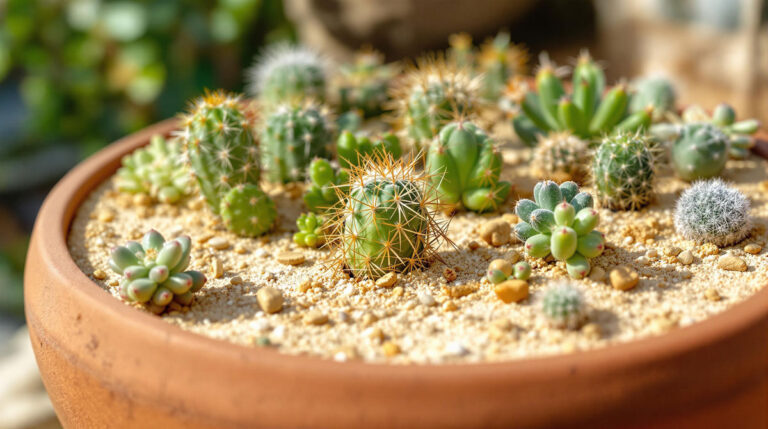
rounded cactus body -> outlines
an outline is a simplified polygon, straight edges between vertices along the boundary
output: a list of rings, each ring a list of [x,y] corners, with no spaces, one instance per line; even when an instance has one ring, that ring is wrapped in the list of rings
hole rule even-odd
[[[498,100],[507,82],[511,77],[525,74],[528,57],[527,52],[520,46],[511,43],[510,34],[506,32],[499,32],[494,38],[486,41],[481,47],[478,57],[478,67],[483,76],[481,93],[482,97],[488,100]]]
[[[587,174],[586,166],[589,155],[589,146],[585,141],[567,132],[554,132],[544,135],[539,135],[538,143],[533,151],[531,163],[532,171],[540,178],[552,178],[558,181],[573,181],[582,184]]]
[[[344,194],[348,183],[349,176],[346,170],[335,171],[330,162],[325,159],[319,158],[312,161],[309,167],[308,172],[310,183],[305,192],[303,199],[306,206],[309,210],[316,212],[325,212],[332,209],[339,202],[339,195]]]
[[[300,215],[296,222],[297,227],[299,231],[293,235],[293,240],[298,246],[316,248],[322,246],[325,242],[325,219],[310,212],[311,213],[305,213]]]
[[[348,168],[352,166],[357,166],[364,162],[366,157],[372,157],[377,154],[381,155],[388,154],[395,159],[399,158],[402,154],[402,150],[398,136],[388,132],[377,136],[370,137],[362,133],[355,134],[349,131],[344,131],[339,136],[336,147],[339,163],[342,168]]]
[[[246,80],[248,93],[253,97],[257,97],[266,104],[273,105],[286,101],[310,98],[320,100],[324,100],[326,88],[327,61],[318,53],[304,46],[297,46],[284,43],[278,43],[267,48],[264,53],[259,56],[254,64],[247,72]]]
[[[720,175],[726,164],[728,157],[729,144],[727,136],[715,126],[707,123],[690,123],[682,126],[679,134],[672,147],[672,157],[673,165],[678,176],[683,179],[689,181],[714,177]]]
[[[306,102],[299,105],[283,104],[267,116],[262,132],[263,151],[262,156],[262,166],[268,179],[272,182],[281,183],[295,182],[304,180],[307,169],[311,161],[316,158],[329,158],[334,136],[333,123],[328,114],[326,107],[312,102]]]
[[[738,190],[729,186],[720,179],[695,182],[689,189],[684,191],[676,203],[675,216],[675,228],[684,238],[699,243],[712,243],[721,247],[733,245],[744,239],[750,234],[752,224],[749,214],[750,204],[748,199]]]
[[[227,229],[241,236],[248,237],[254,237],[266,233],[274,224],[277,214],[274,202],[256,185],[246,184],[233,188],[222,198],[220,212],[222,218]]]
[[[596,150],[592,164],[592,173],[598,200],[602,206],[617,210],[636,210],[649,204],[654,194],[655,168],[655,158],[647,138],[639,134],[618,133],[604,138]]]
[[[554,327],[564,329],[577,329],[584,321],[586,317],[586,307],[582,293],[578,287],[566,282],[557,282],[546,287],[541,293],[539,301],[539,305],[541,313],[548,322]]]
[[[147,194],[152,198],[163,203],[172,204],[191,193],[191,184],[189,172],[182,160],[182,146],[178,139],[166,139],[160,135],[154,135],[147,147],[138,149],[122,158],[122,167],[116,172],[116,187],[122,192]]]
[[[736,113],[733,107],[725,103],[721,103],[715,107],[710,115],[700,106],[696,105],[692,105],[686,108],[682,114],[682,120],[686,123],[698,123],[702,122],[712,124],[727,136],[729,143],[729,154],[731,158],[740,159],[747,157],[749,153],[749,149],[753,147],[755,143],[754,135],[759,128],[760,124],[758,120],[754,119],[747,119],[736,121]],[[664,127],[659,130],[664,131]]]
[[[360,110],[364,117],[373,117],[384,113],[384,107],[389,99],[388,93],[391,80],[397,71],[393,66],[384,64],[384,56],[376,51],[365,50],[357,53],[353,63],[342,65],[339,69],[338,94],[340,111]]]
[[[667,112],[675,112],[677,96],[673,83],[669,79],[659,76],[651,76],[634,81],[632,85],[635,90],[631,97],[629,105],[629,112],[634,113],[641,112],[649,107],[652,107],[652,117],[654,121],[658,121],[662,119]]]

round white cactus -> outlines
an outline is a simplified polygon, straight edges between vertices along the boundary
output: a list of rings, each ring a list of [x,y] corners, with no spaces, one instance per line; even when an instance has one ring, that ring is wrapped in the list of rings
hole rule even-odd
[[[749,216],[750,202],[740,191],[728,185],[719,178],[695,183],[681,195],[676,204],[675,221],[676,230],[685,238],[700,243],[709,242],[721,247],[732,245],[742,240],[748,236],[751,230],[751,221]]]

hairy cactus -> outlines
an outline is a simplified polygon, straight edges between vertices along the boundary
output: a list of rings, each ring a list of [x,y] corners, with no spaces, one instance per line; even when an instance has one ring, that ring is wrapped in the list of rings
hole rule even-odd
[[[435,214],[439,206],[430,196],[435,194],[428,176],[416,173],[415,162],[407,163],[387,155],[380,155],[367,160],[365,166],[355,167],[351,170],[349,194],[335,212],[329,241],[336,244],[337,266],[347,270],[356,277],[378,278],[389,272],[404,272],[422,267],[436,257],[435,250],[445,236],[446,224],[437,221]]]
[[[201,192],[213,212],[219,214],[221,197],[233,187],[245,183],[258,183],[260,176],[258,144],[254,134],[255,119],[253,111],[247,108],[241,101],[240,97],[218,91],[205,95],[194,102],[190,111],[183,119],[184,128],[179,134],[184,146],[184,150]]]
[[[574,181],[581,184],[587,176],[587,165],[589,157],[589,148],[587,142],[567,132],[556,132],[539,136],[539,142],[533,150],[531,162],[531,168],[535,175],[542,179],[550,178],[560,182],[565,181]]]
[[[321,212],[326,211],[334,207],[339,202],[339,195],[344,195],[348,182],[349,176],[346,170],[335,171],[328,160],[319,158],[312,161],[310,165],[308,174],[311,182],[306,190],[303,198],[306,206],[310,210],[314,212]]]
[[[671,155],[673,165],[678,176],[685,180],[690,181],[709,178],[720,175],[727,161],[729,144],[727,136],[720,131],[716,126],[704,123],[693,123],[683,125],[677,138],[673,143]]]
[[[156,200],[164,203],[173,204],[191,193],[190,176],[182,160],[181,145],[177,139],[166,140],[162,135],[153,135],[147,147],[140,148],[122,158],[122,166],[116,173],[116,187],[122,192],[137,194],[146,194]]]
[[[286,104],[281,105],[273,112],[267,116],[262,132],[263,155],[262,164],[268,179],[272,182],[281,183],[294,182],[304,180],[304,176],[310,162],[315,158],[329,158],[334,136],[333,123],[328,115],[327,108],[310,101],[298,105]]]
[[[339,136],[336,146],[339,164],[343,168],[360,165],[366,157],[371,157],[377,152],[381,154],[386,153],[390,155],[395,159],[399,158],[402,153],[400,142],[397,136],[391,133],[387,133],[371,138],[361,133],[355,134],[346,130]]]
[[[733,107],[725,103],[721,103],[715,107],[710,117],[703,108],[697,105],[688,106],[682,115],[682,120],[687,123],[702,122],[710,123],[715,126],[728,137],[729,143],[729,153],[732,158],[741,159],[747,157],[750,148],[754,146],[754,135],[759,128],[760,122],[755,119],[749,119],[736,121],[736,113]]]
[[[647,138],[641,134],[618,133],[603,138],[595,153],[592,164],[592,175],[596,190],[598,200],[602,206],[617,210],[636,210],[645,206],[650,202],[654,194],[654,180],[655,176],[654,155]]]
[[[109,264],[113,271],[123,276],[120,285],[120,295],[126,301],[146,304],[149,310],[159,314],[173,301],[181,305],[189,305],[194,298],[193,293],[198,291],[206,284],[206,277],[200,272],[191,270],[185,271],[189,264],[191,251],[191,239],[186,235],[167,242],[157,230],[151,230],[143,236],[141,242],[130,241],[124,246],[118,246],[111,250]]]
[[[675,225],[677,232],[686,239],[701,243],[709,242],[721,247],[733,245],[747,237],[751,230],[751,220],[749,214],[750,204],[748,199],[738,190],[729,186],[720,179],[712,179],[705,181],[699,181],[683,192],[676,203],[675,218]]]
[[[274,202],[255,184],[242,184],[233,188],[222,198],[220,212],[222,218],[227,229],[241,236],[248,237],[253,237],[261,235],[268,231],[274,223],[277,216]]]
[[[526,261],[521,261],[513,265],[509,261],[498,259],[493,261],[489,265],[486,277],[492,284],[497,284],[510,279],[515,279],[526,280],[530,277],[532,270],[530,265]]]
[[[260,55],[255,63],[247,72],[247,89],[250,96],[257,97],[265,104],[272,105],[287,101],[294,101],[309,98],[319,100],[324,100],[326,87],[327,61],[318,53],[305,46],[297,46],[285,43],[278,43],[267,48],[264,53]]]
[[[342,65],[339,69],[339,79],[338,86],[339,106],[341,111],[360,110],[365,118],[377,116],[383,113],[385,105],[388,99],[388,93],[390,82],[397,70],[391,65],[384,64],[384,58],[382,54],[371,50],[363,50],[356,54],[353,63]]]
[[[438,137],[430,146],[426,159],[426,171],[430,174],[431,180],[438,193],[437,197],[441,204],[448,206],[462,205],[467,209],[479,212],[494,210],[507,199],[510,189],[510,183],[499,181],[502,162],[502,157],[494,143],[480,128],[470,122],[459,121],[448,124],[441,129]]]
[[[583,296],[579,288],[566,281],[560,281],[546,287],[541,293],[539,301],[539,305],[541,313],[551,326],[562,329],[576,329],[583,323],[586,318],[586,307]]]
[[[578,186],[573,182],[566,182],[558,186],[554,181],[544,181],[536,184],[534,188],[534,201],[523,199],[517,202],[515,211],[521,221],[514,228],[516,236],[525,243],[526,253],[532,257],[545,258],[551,254],[556,260],[565,261],[567,271],[572,278],[580,279],[589,274],[591,268],[588,259],[599,256],[604,251],[604,235],[595,229],[599,221],[598,212],[592,208],[593,202],[592,197],[584,192],[579,192]]]
[[[660,76],[651,76],[635,80],[632,85],[636,91],[630,96],[629,111],[633,113],[641,112],[650,106],[652,109],[652,118],[654,122],[658,122],[664,118],[665,114],[675,111],[676,103],[676,92],[672,82],[665,78]]]
[[[325,219],[310,212],[310,213],[301,214],[296,223],[299,231],[293,235],[293,240],[298,246],[317,248],[325,243]]]
[[[506,32],[499,32],[495,38],[487,40],[482,46],[478,58],[479,72],[483,74],[481,96],[488,100],[498,100],[508,80],[514,75],[522,75],[526,72],[527,52],[521,47],[510,42],[510,35]]]

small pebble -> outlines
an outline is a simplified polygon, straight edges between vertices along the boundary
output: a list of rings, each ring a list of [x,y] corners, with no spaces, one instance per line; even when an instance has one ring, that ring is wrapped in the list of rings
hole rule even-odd
[[[305,257],[302,253],[296,252],[283,252],[278,254],[276,258],[278,262],[283,264],[296,266],[301,264],[305,262]]]
[[[304,315],[303,319],[305,324],[314,325],[325,325],[328,321],[328,316],[325,314],[318,311],[310,311]]]
[[[593,323],[588,323],[584,325],[581,329],[582,334],[588,338],[593,340],[597,340],[601,338],[602,334],[600,326],[596,323],[592,322]]]
[[[221,237],[213,237],[213,238],[209,240],[207,244],[212,248],[216,250],[224,250],[228,248],[229,248],[230,244],[229,243],[225,238]]]
[[[98,270],[93,271],[92,275],[95,279],[99,280],[103,280],[107,277],[106,273],[102,270],[100,269],[96,269]]]
[[[645,254],[645,256],[650,259],[656,259],[658,256],[658,252],[656,249],[652,248],[651,247]]]
[[[708,288],[705,292],[704,294],[707,300],[715,302],[715,301],[719,301],[721,298],[720,294],[718,292],[715,288]]]
[[[480,244],[473,240],[468,243],[468,247],[472,252],[480,247]]]
[[[747,271],[747,266],[746,262],[742,259],[736,256],[726,255],[719,258],[717,262],[718,268],[729,271],[737,271],[742,272]]]
[[[387,341],[382,344],[382,349],[385,356],[391,357],[396,355],[400,353],[400,347],[395,343],[391,341]]]
[[[235,276],[230,279],[230,284],[235,285],[239,285],[243,283],[243,281],[241,277],[239,276]]]
[[[605,280],[606,274],[604,269],[598,266],[596,266],[591,269],[591,271],[589,275],[589,279],[596,282],[601,282]]]
[[[458,309],[457,305],[452,301],[447,301],[442,305],[443,311],[449,312],[454,311],[456,311]]]
[[[369,326],[377,321],[378,321],[378,317],[374,314],[369,312],[367,312],[362,316],[361,320],[361,324],[364,326]]]
[[[430,294],[426,292],[420,292],[417,297],[419,301],[422,305],[430,307],[436,305],[437,303],[434,297]]]
[[[452,282],[452,281],[456,280],[457,276],[457,274],[453,269],[449,268],[445,268],[443,271],[443,276],[448,283]]]
[[[449,342],[445,347],[445,355],[449,356],[460,357],[469,354],[469,350],[465,346],[460,343],[453,341],[455,342]]]
[[[744,251],[750,254],[757,254],[761,252],[762,248],[759,244],[751,243],[752,244],[748,244],[744,247]]]
[[[678,247],[674,246],[670,246],[665,248],[663,252],[666,256],[673,257],[677,256],[681,253],[682,249]]]
[[[219,258],[213,257],[210,263],[210,271],[213,278],[217,279],[222,277],[224,273],[224,269],[223,264]]]
[[[633,288],[639,283],[639,274],[633,268],[623,265],[615,268],[609,274],[611,284],[614,289],[625,291]]]
[[[679,262],[684,265],[690,265],[693,261],[693,255],[691,251],[689,250],[685,250],[678,254],[677,257],[678,262]]]
[[[632,245],[634,242],[634,238],[631,236],[626,236],[623,241],[623,245],[628,246]]]
[[[108,210],[101,210],[98,215],[98,221],[103,223],[107,223],[112,221],[114,219],[115,215],[112,211]]]
[[[142,193],[138,193],[140,194],[135,194],[133,197],[133,203],[138,206],[145,206],[143,207],[149,206],[152,204],[152,200],[149,196],[149,195]]]
[[[494,286],[494,292],[498,299],[506,303],[518,302],[528,297],[529,293],[529,285],[525,280],[514,279],[512,280],[507,280]]]
[[[393,272],[390,272],[375,281],[376,286],[382,288],[386,288],[394,286],[398,282],[398,278],[397,274]]]
[[[257,300],[262,310],[266,313],[270,314],[278,312],[282,310],[284,300],[281,292],[276,288],[270,286],[266,286],[259,289],[257,293]]]
[[[498,218],[482,224],[480,228],[480,237],[487,243],[496,247],[508,244],[511,240],[511,224],[502,218]]]

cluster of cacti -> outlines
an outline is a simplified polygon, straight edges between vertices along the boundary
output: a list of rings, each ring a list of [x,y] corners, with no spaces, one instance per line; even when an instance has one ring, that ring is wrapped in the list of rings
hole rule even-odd
[[[676,229],[684,238],[699,243],[712,243],[721,247],[735,244],[747,237],[751,230],[751,221],[749,213],[750,205],[749,200],[738,190],[729,186],[720,179],[695,182],[690,188],[684,191],[677,201],[674,220]]]
[[[305,247],[317,248],[325,243],[325,224],[326,220],[322,217],[310,212],[301,214],[296,223],[298,230],[298,232],[293,235],[293,242],[300,246]]]
[[[728,137],[715,126],[707,123],[689,123],[681,126],[679,133],[672,146],[671,153],[671,160],[677,175],[681,178],[688,181],[711,178],[720,175],[726,164],[728,157],[728,150],[729,146]]]
[[[246,80],[248,81],[247,90],[252,97],[258,97],[264,104],[271,105],[287,101],[293,101],[311,98],[321,101],[325,98],[327,61],[318,53],[305,46],[297,46],[285,43],[280,43],[268,47],[257,59],[255,63],[247,72]]]
[[[703,108],[697,105],[690,106],[683,111],[682,120],[687,123],[702,122],[709,123],[717,127],[728,137],[729,143],[729,153],[731,157],[739,159],[744,158],[748,155],[750,149],[754,144],[754,139],[752,136],[759,128],[759,121],[755,119],[749,119],[736,121],[736,113],[733,107],[725,103],[721,103],[714,108],[711,116],[706,113]]]
[[[632,86],[635,92],[630,96],[629,111],[632,113],[642,112],[650,107],[652,110],[652,118],[654,122],[662,121],[666,114],[675,112],[677,98],[675,89],[671,81],[661,76],[650,76],[633,81]]]
[[[480,212],[494,210],[507,199],[510,189],[510,184],[499,180],[502,163],[502,157],[493,140],[488,137],[485,132],[471,122],[461,120],[446,125],[441,129],[438,138],[431,144],[426,157],[425,170],[429,173],[440,203],[446,206],[456,206],[460,205],[469,210]]]
[[[555,132],[539,136],[537,145],[533,150],[530,164],[533,174],[542,179],[552,179],[559,182],[568,181],[583,183],[588,172],[589,146],[586,142],[567,131]]]
[[[541,313],[549,324],[554,327],[562,329],[576,329],[583,323],[586,318],[586,307],[582,293],[578,287],[566,281],[560,281],[548,286],[540,293],[539,304]]]
[[[520,261],[513,265],[508,261],[500,259],[492,261],[489,265],[486,277],[492,284],[497,284],[509,279],[515,279],[526,280],[530,277],[532,270],[530,265],[524,261]]]
[[[343,65],[339,68],[339,76],[338,91],[340,111],[345,112],[351,110],[360,110],[364,117],[372,117],[382,114],[387,101],[390,82],[397,70],[391,65],[384,64],[384,58],[382,54],[371,50],[364,50],[357,53],[352,63]]]
[[[180,142],[176,139],[167,139],[160,135],[153,135],[147,147],[140,148],[122,158],[122,167],[117,171],[115,180],[117,188],[122,192],[138,194],[143,193],[160,202],[172,204],[191,193],[190,176],[182,160],[182,148]]]
[[[605,207],[618,210],[636,210],[649,204],[654,194],[655,164],[654,154],[647,137],[639,133],[619,133],[604,137],[595,152],[592,164],[592,177],[596,191],[598,202]]]
[[[335,171],[329,161],[319,158],[312,161],[309,167],[308,172],[310,183],[305,192],[303,199],[306,206],[309,210],[316,212],[323,212],[335,207],[339,200],[339,195],[344,195],[349,180],[349,176],[346,170]]]
[[[220,214],[227,229],[241,236],[252,237],[262,235],[270,229],[275,221],[277,214],[274,202],[260,189],[258,185],[249,183],[238,185],[225,194],[221,201]]]
[[[558,186],[554,181],[544,181],[536,184],[534,188],[534,201],[523,199],[517,202],[515,211],[520,221],[514,228],[516,236],[525,243],[525,250],[528,255],[538,258],[545,258],[551,254],[556,260],[565,261],[567,272],[573,278],[580,279],[589,274],[591,268],[588,259],[598,256],[604,251],[604,235],[595,229],[599,221],[598,212],[592,208],[593,202],[591,195],[579,191],[578,185],[573,182],[566,182]]]
[[[388,132],[377,136],[371,137],[361,133],[355,134],[349,131],[345,131],[340,134],[336,144],[337,156],[340,166],[343,168],[360,165],[366,157],[370,157],[377,153],[381,154],[386,153],[396,159],[400,157],[402,153],[400,142],[397,136]]]
[[[527,52],[521,47],[511,43],[509,32],[499,32],[494,38],[486,41],[482,46],[477,59],[479,72],[483,74],[481,96],[488,100],[498,100],[507,82],[512,76],[525,74],[527,59]]]
[[[173,301],[181,305],[189,305],[194,298],[193,294],[201,289],[206,283],[206,278],[202,273],[192,270],[185,271],[190,262],[191,242],[189,236],[183,236],[167,242],[159,232],[151,230],[143,236],[141,242],[130,241],[123,246],[118,246],[111,250],[109,265],[115,272],[123,276],[120,285],[120,296],[127,301],[146,304],[151,312],[160,313]]]
[[[580,138],[588,139],[614,131],[635,131],[648,127],[651,122],[651,111],[647,109],[628,115],[628,95],[626,85],[619,84],[611,88],[604,94],[605,76],[599,65],[586,53],[582,53],[573,71],[571,93],[567,93],[562,81],[558,76],[562,72],[544,55],[535,78],[535,91],[529,90],[527,83],[524,79],[513,79],[507,93],[519,108],[519,114],[514,116],[513,123],[516,132],[523,142],[531,145],[535,144],[537,135],[554,131],[569,131]]]
[[[329,241],[336,244],[338,264],[356,277],[378,278],[390,272],[405,272],[423,266],[436,256],[435,250],[445,236],[446,225],[436,219],[436,211],[440,206],[431,196],[435,194],[428,176],[416,172],[414,160],[408,163],[402,160],[396,160],[387,155],[378,155],[367,160],[364,166],[351,168],[349,193],[334,214]]]
[[[329,158],[334,138],[334,131],[333,122],[326,107],[311,101],[307,101],[300,103],[290,103],[282,104],[276,108],[267,116],[263,125],[261,137],[262,149],[262,165],[268,180],[278,183],[296,182],[304,180],[305,173],[311,161],[316,158]]]

